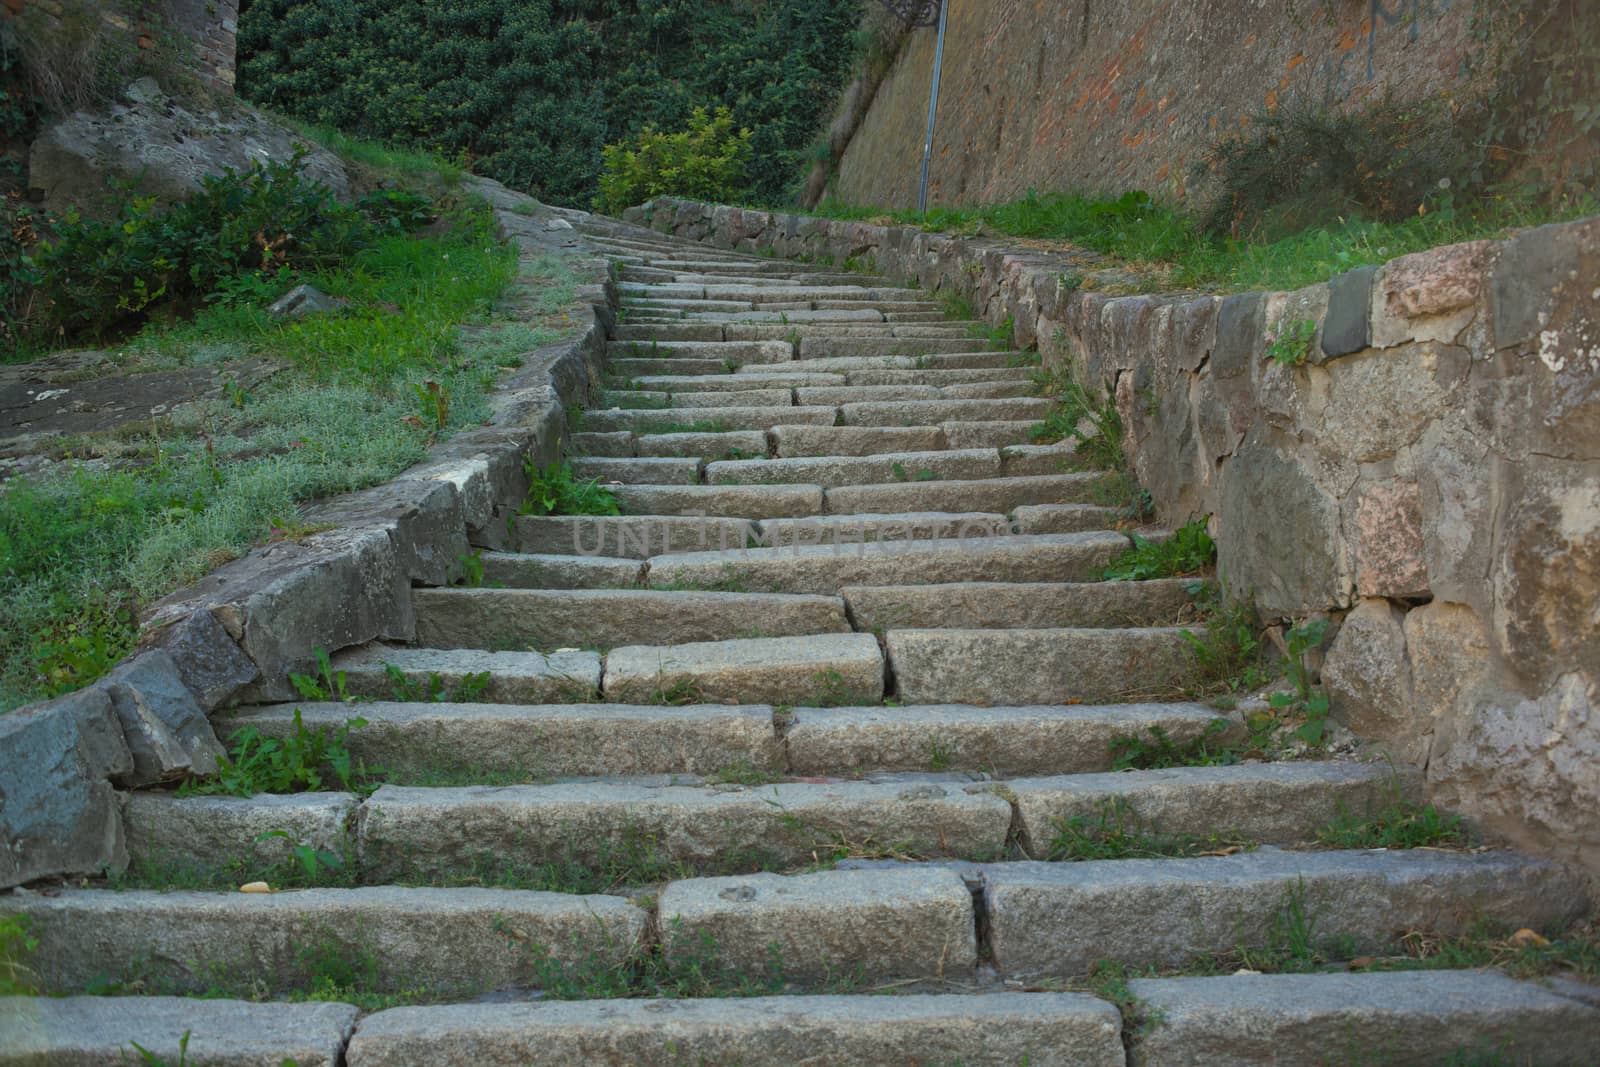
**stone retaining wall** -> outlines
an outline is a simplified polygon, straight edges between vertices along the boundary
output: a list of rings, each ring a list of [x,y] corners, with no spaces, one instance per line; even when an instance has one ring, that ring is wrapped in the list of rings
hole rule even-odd
[[[0,716],[0,888],[56,875],[90,875],[127,864],[119,791],[214,771],[223,747],[208,718],[213,711],[240,703],[294,699],[288,672],[314,673],[314,653],[382,639],[409,641],[416,635],[412,588],[450,584],[473,547],[503,548],[509,519],[528,491],[524,461],[554,462],[564,437],[566,405],[585,402],[598,378],[614,304],[614,278],[604,258],[577,259],[579,309],[570,315],[578,331],[568,340],[524,355],[524,365],[493,394],[491,425],[455,436],[431,449],[428,460],[373,489],[337,497],[307,512],[307,523],[324,531],[260,547],[155,605],[146,621],[140,650],[99,682],[67,696]],[[520,244],[525,258],[548,252],[582,254],[565,212],[538,206],[531,216],[510,209],[533,201],[480,179],[473,190],[491,200],[501,231]]]
[[[857,258],[893,279],[970,300],[994,325],[1012,317],[1020,344],[1037,343],[1047,367],[1070,367],[1077,380],[1114,394],[1126,428],[1125,449],[1165,522],[1209,515],[1226,583],[1272,619],[1328,616],[1340,624],[1322,667],[1335,715],[1358,733],[1387,742],[1396,758],[1425,768],[1431,796],[1520,846],[1600,868],[1600,716],[1600,428],[1600,219],[1542,227],[1503,242],[1476,242],[1410,255],[1295,292],[1110,296],[1091,288],[1116,273],[1097,270],[1093,255],[1020,250],[995,240],[942,237],[912,230],[659,199],[629,214],[657,229],[722,247],[792,256]],[[1288,323],[1315,321],[1317,332],[1304,364],[1283,366],[1264,353]]]
[[[1474,37],[1474,15],[1482,5],[1424,0],[1319,0],[1309,3],[1215,0],[1177,4],[1156,0],[1103,3],[1096,0],[951,0],[930,198],[935,205],[993,203],[1018,198],[1030,190],[1073,189],[1116,193],[1136,187],[1166,198],[1182,198],[1195,165],[1216,138],[1244,130],[1259,111],[1293,103],[1346,106],[1389,94],[1411,101],[1443,90],[1465,92],[1469,58],[1487,51]],[[913,33],[877,93],[839,165],[836,194],[845,202],[914,207],[936,36],[931,29]]]

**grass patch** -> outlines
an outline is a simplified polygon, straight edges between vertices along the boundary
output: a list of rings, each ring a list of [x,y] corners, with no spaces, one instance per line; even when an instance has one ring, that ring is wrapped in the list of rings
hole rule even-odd
[[[330,771],[334,780],[345,790],[352,790],[353,762],[346,743],[349,733],[368,724],[359,717],[349,719],[335,731],[309,730],[303,726],[301,711],[297,708],[293,715],[295,733],[284,740],[263,737],[254,726],[241,727],[230,736],[231,756],[218,758],[218,774],[213,778],[187,780],[179,790],[179,796],[216,795],[248,797],[263,793],[316,792],[328,784],[324,771]]]
[[[1049,845],[1047,859],[1054,861],[1076,861],[1221,855],[1254,848],[1256,843],[1235,834],[1217,833],[1206,836],[1161,834],[1154,832],[1133,810],[1125,798],[1114,797],[1100,803],[1093,815],[1051,820],[1054,835]]]
[[[36,974],[27,964],[37,946],[37,940],[29,934],[30,919],[25,915],[11,915],[0,918],[0,996],[30,996],[36,989]]]
[[[531,482],[528,495],[519,509],[519,514],[532,516],[567,515],[616,516],[619,511],[614,492],[600,485],[598,478],[582,479],[574,475],[570,461],[542,467],[530,460],[524,467]]]
[[[1287,290],[1315,284],[1347,270],[1444,245],[1480,239],[1501,239],[1518,229],[1579,218],[1600,212],[1600,202],[1590,195],[1545,205],[1526,197],[1488,198],[1462,207],[1441,196],[1424,205],[1424,213],[1395,221],[1371,221],[1353,213],[1273,237],[1268,233],[1241,238],[1208,234],[1196,219],[1135,191],[1114,199],[1093,198],[1074,193],[1033,194],[1008,203],[965,209],[936,208],[922,214],[824,202],[814,213],[832,218],[881,220],[935,232],[971,235],[978,232],[1068,242],[1099,252],[1116,264],[1147,268],[1152,274],[1143,287],[1151,289],[1201,288],[1220,291]],[[1069,288],[1083,287],[1092,278],[1078,274]]]
[[[1133,547],[1114,560],[1102,573],[1102,579],[1110,581],[1134,581],[1199,575],[1214,565],[1216,558],[1216,545],[1205,529],[1205,520],[1194,520],[1177,529],[1165,541],[1153,542],[1137,534],[1132,534]]]
[[[1076,442],[1073,457],[1082,467],[1124,471],[1127,465],[1122,445],[1123,429],[1122,420],[1111,397],[1099,403],[1085,387],[1075,382],[1064,372],[1043,372],[1034,377],[1037,394],[1055,401],[1056,406],[1043,422],[1030,429],[1030,440],[1037,445],[1070,441]]]
[[[516,251],[494,239],[484,210],[465,206],[453,214],[453,227],[438,237],[393,236],[358,254],[342,268],[302,278],[352,303],[346,311],[282,324],[264,311],[278,287],[213,303],[187,323],[149,325],[125,345],[126,356],[141,369],[230,365],[248,358],[270,359],[285,368],[257,385],[224,373],[224,396],[185,405],[166,418],[73,444],[70,455],[101,461],[92,465],[62,463],[47,477],[14,479],[0,488],[0,711],[74,690],[94,680],[134,647],[139,609],[264,541],[306,536],[298,508],[306,502],[380,483],[425,457],[429,443],[488,419],[487,397],[504,367],[515,365],[542,333],[492,319],[491,307],[517,276]],[[523,283],[555,280],[565,269],[546,260]]]
[[[1473,844],[1473,837],[1459,816],[1442,814],[1431,804],[1419,805],[1397,797],[1376,813],[1362,816],[1341,809],[1333,822],[1317,831],[1317,839],[1321,844],[1337,849],[1407,849],[1423,847],[1467,848]]]

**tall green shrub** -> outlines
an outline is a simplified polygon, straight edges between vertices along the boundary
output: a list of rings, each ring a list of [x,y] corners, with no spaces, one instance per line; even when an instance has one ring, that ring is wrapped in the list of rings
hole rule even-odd
[[[605,146],[603,157],[605,170],[600,179],[596,208],[615,214],[628,207],[661,195],[725,202],[742,199],[747,193],[751,130],[734,130],[731,111],[719,107],[713,117],[703,107],[692,111],[687,129],[670,135],[646,126],[632,141]]]
[[[695,108],[729,107],[736,126],[751,129],[751,198],[761,202],[779,202],[798,178],[807,145],[825,120],[852,59],[861,0],[701,0],[255,0],[240,18],[239,88],[247,99],[347,132],[469,158],[475,170],[554,203],[588,207],[596,195],[604,145],[627,140],[648,125],[657,130],[684,129]]]

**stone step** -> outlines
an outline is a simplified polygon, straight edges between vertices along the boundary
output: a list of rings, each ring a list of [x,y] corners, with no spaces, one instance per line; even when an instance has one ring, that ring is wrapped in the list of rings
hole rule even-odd
[[[571,461],[574,476],[587,479],[597,479],[604,483],[653,484],[699,484],[701,461],[688,458],[636,458],[580,457]]]
[[[693,322],[683,322],[656,324],[632,324],[630,315],[630,323],[620,323],[613,327],[610,334],[612,341],[620,343],[633,342],[648,344],[652,342],[679,342],[692,341],[719,342],[726,339],[721,326],[715,323]]]
[[[934,451],[946,448],[944,432],[938,426],[893,426],[877,427],[784,425],[775,427],[770,431],[774,454],[780,458],[881,455],[885,453]]]
[[[1096,473],[1078,473],[977,480],[955,480],[848,486],[826,490],[826,508],[832,514],[893,513],[917,510],[998,512],[1008,514],[1021,506],[1056,503],[1081,503],[1091,498],[1104,476]]]
[[[912,400],[935,400],[944,398],[940,388],[927,385],[906,385],[809,387],[797,389],[795,394],[796,402],[801,404],[838,406],[846,403]]]
[[[749,639],[667,646],[629,646],[613,649],[606,659],[603,689],[607,700],[619,703],[655,703],[665,701],[794,704],[872,704],[882,700],[884,689],[884,660],[876,640],[869,634],[832,634],[793,638]]]
[[[785,325],[780,322],[747,321],[762,312],[727,314],[724,323],[724,334],[728,339],[793,341],[798,338],[899,338],[932,336],[958,338],[967,337],[967,333],[959,328],[897,325],[886,321],[807,322]],[[894,306],[862,304],[861,308],[874,308],[873,313],[883,317],[883,308]],[[792,316],[795,312],[774,312],[773,318]]]
[[[860,368],[846,372],[848,384],[865,386],[918,384],[939,387],[989,382],[1008,382],[1031,383],[1036,372],[1035,368],[998,365],[968,368],[921,369],[897,367]],[[984,359],[992,361],[991,355],[985,354]]]
[[[712,460],[757,457],[766,455],[768,451],[767,434],[761,429],[710,433],[651,433],[635,438],[635,449],[640,456],[670,456]]]
[[[575,555],[569,530],[564,553],[481,553],[478,558],[483,568],[484,587],[551,589],[627,588],[643,585],[642,557],[632,559],[598,555]],[[603,535],[597,534],[587,541],[580,540],[580,544],[591,543]],[[683,542],[696,548],[702,547],[694,540]]]
[[[686,310],[705,310],[728,311],[749,310],[752,306],[749,301],[709,300],[702,298],[686,298],[637,296],[624,298],[621,303],[622,316],[619,320],[619,325],[631,325],[648,317],[653,313],[665,313],[677,318]]]
[[[167,792],[140,790],[127,793],[123,801],[123,819],[130,863],[148,862],[157,866],[173,862],[214,865],[230,860],[254,862],[266,867],[292,859],[292,845],[302,845],[332,853],[344,851],[360,802],[355,794],[340,792],[312,792],[289,795],[264,794],[246,798],[227,796],[179,796]],[[352,706],[339,704],[337,720],[329,723],[330,730],[339,730],[356,715]],[[284,740],[296,736],[292,714],[285,716],[286,728],[275,734],[263,733],[264,737]],[[336,775],[327,775],[329,786],[337,787]],[[279,831],[290,837],[269,836]]]
[[[805,361],[833,358],[903,356],[914,360],[938,354],[988,354],[1008,357],[1015,354],[1003,351],[1001,347],[986,340],[961,337],[949,338],[891,338],[805,337],[800,342],[796,358]]]
[[[1000,454],[995,450],[940,450],[894,452],[865,456],[822,456],[711,462],[705,469],[705,482],[712,485],[796,483],[820,485],[826,489],[843,486],[901,482],[923,483],[940,480],[974,480],[1000,477],[1002,473]]]
[[[333,669],[343,675],[349,696],[377,699],[404,699],[400,691],[430,693],[439,685],[446,694],[470,692],[474,698],[496,703],[543,703],[590,699],[599,683],[602,668],[599,655],[589,651],[559,652],[548,655],[531,651],[492,652],[473,649],[441,649],[398,647],[375,642],[336,653],[332,659]]]
[[[437,649],[507,648],[550,649],[568,647],[605,649],[640,643],[677,644],[755,636],[774,637],[851,631],[842,600],[832,596],[792,596],[764,593],[636,590],[632,589],[423,589],[412,591],[417,615],[417,643]]]
[[[699,391],[679,395],[662,391],[607,391],[597,408],[650,409],[737,407],[766,407],[794,405],[794,390],[784,387],[775,387],[722,392]]]
[[[1077,442],[1065,442],[1047,445],[1011,445],[999,449],[1002,465],[1002,471],[1005,476],[1027,476],[1068,472],[1082,466],[1083,462],[1077,455]]]
[[[1180,628],[1115,629],[892,629],[886,635],[886,648],[898,698],[905,703],[1039,704],[1100,703],[1131,699],[1139,695],[1168,694],[1181,690],[1192,668],[1191,646]]]
[[[871,983],[895,980],[970,981],[976,973],[977,951],[973,895],[956,871],[944,867],[910,865],[893,870],[833,871],[794,875],[763,874],[678,881],[667,886],[658,900],[658,923],[679,939],[667,945],[668,956],[685,956],[697,943],[714,943],[724,964],[746,974],[764,975],[774,959],[780,961],[784,979],[811,986],[845,975]]]
[[[776,324],[780,332],[792,325],[812,325],[854,323],[868,323],[886,325],[883,312],[874,307],[791,310],[759,310],[728,312],[689,312],[688,319],[704,321],[718,321],[728,325],[737,324]]]
[[[372,973],[362,978],[373,993],[425,989],[434,996],[467,997],[498,989],[535,986],[539,952],[570,965],[588,958],[618,967],[637,953],[649,926],[647,913],[620,898],[509,890],[376,887],[352,889],[318,889],[262,894],[63,889],[54,895],[0,896],[0,915],[25,915],[38,946],[30,962],[45,992],[68,993],[111,981],[130,987],[194,994],[311,991],[319,958],[351,967],[364,958],[373,961]]]
[[[774,301],[859,301],[877,303],[920,303],[923,295],[915,291],[884,287],[871,287],[849,284],[821,284],[774,287],[753,287],[736,285],[708,285],[704,287],[703,298],[722,300],[748,300],[758,305]],[[659,287],[677,289],[675,285]],[[827,275],[818,281],[827,281]]]
[[[882,426],[905,425],[929,425],[950,422],[1012,421],[1043,420],[1055,408],[1051,400],[1025,397],[994,400],[919,400],[884,402],[855,402],[838,405],[841,424]]]
[[[832,407],[762,406],[758,407],[721,407],[677,408],[662,410],[612,409],[592,410],[585,413],[583,425],[586,431],[597,432],[628,430],[642,433],[689,426],[704,430],[713,427],[715,431],[742,430],[765,430],[773,426],[795,424],[833,426],[839,412]]]
[[[1161,1020],[1142,1034],[1129,1057],[1132,1065],[1204,1065],[1218,1067],[1265,1067],[1272,1064],[1328,1062],[1331,1057],[1354,1063],[1531,1063],[1577,1067],[1592,1063],[1600,1041],[1600,1009],[1494,971],[1429,971],[1334,974],[1285,974],[1131,980],[1127,987],[1148,1018]]]
[[[708,774],[736,765],[763,771],[781,771],[782,756],[773,727],[773,707],[766,705],[638,706],[596,703],[543,705],[378,702],[359,705],[307,703],[247,707],[217,714],[216,722],[222,735],[250,726],[267,738],[286,739],[295,735],[294,712],[299,709],[306,730],[336,730],[357,714],[368,724],[350,732],[345,740],[355,762],[384,772],[395,782],[428,782],[446,774],[470,773],[530,780],[611,775]]]
[[[842,767],[894,771],[981,770],[998,775],[1073,775],[1110,770],[1112,763],[1111,741],[1121,737],[1146,736],[1152,728],[1162,730],[1177,745],[1197,740],[1222,719],[1214,710],[1199,704],[1129,704],[1119,705],[980,707],[969,705],[915,705],[891,707],[792,708],[784,728],[783,743],[789,772],[798,775],[837,773]]]
[[[1123,521],[1123,512],[1116,508],[1079,504],[1033,505],[1016,508],[1012,515],[1019,533],[1062,533],[1093,529],[1105,529],[1117,527]]]
[[[606,368],[609,373],[625,378],[642,376],[665,375],[704,376],[726,374],[730,371],[730,365],[721,360],[709,358],[661,357],[657,358],[614,358],[607,361]]]
[[[659,359],[663,358],[712,359],[722,363],[732,363],[742,366],[756,365],[763,366],[790,362],[794,356],[794,347],[785,341],[704,341],[618,342],[614,341],[607,344],[607,359],[638,358]]]
[[[845,375],[800,371],[775,370],[752,374],[676,375],[655,375],[634,379],[629,384],[637,389],[663,391],[676,395],[746,391],[753,389],[792,388],[818,386],[840,386],[846,383]]]
[[[487,1063],[558,1067],[575,1064],[626,1064],[641,1067],[680,1067],[684,1064],[872,1064],[876,1067],[924,1067],[929,1064],[960,1064],[971,1067],[1123,1067],[1120,1017],[1113,1006],[1085,994],[1000,993],[984,995],[811,996],[688,1000],[619,1000],[399,1008],[363,1019],[348,1049],[347,1067],[479,1067]]]
[[[357,1007],[337,1003],[294,1004],[149,996],[73,997],[62,998],[8,997],[0,1000],[0,1062],[75,1067],[135,1063],[209,1065],[213,1064],[314,1067],[341,1067],[346,1042],[356,1029]],[[134,1045],[148,1054],[143,1060]]]
[[[690,551],[716,550],[742,546],[759,533],[751,520],[667,513],[618,516],[518,516],[512,527],[512,540],[521,553],[615,559],[644,560],[653,555]],[[519,577],[528,567],[517,560],[494,558],[495,573],[488,572],[490,556],[485,556],[485,581],[519,588],[539,588],[547,583],[525,581]],[[771,506],[805,504],[804,515],[820,504],[820,487],[811,493],[778,495]],[[606,565],[612,572],[621,573],[613,564]],[[698,510],[692,507],[674,510]]]
[[[579,432],[571,434],[566,441],[565,454],[573,458],[625,458],[636,456],[636,436],[629,431],[612,431],[608,432]]]
[[[1316,832],[1343,814],[1359,817],[1378,814],[1386,805],[1402,800],[1421,802],[1422,778],[1415,770],[1379,764],[1296,761],[1011,779],[1005,783],[1006,794],[1016,806],[1023,850],[1037,860],[1058,859],[1051,852],[1064,824],[1079,819],[1082,825],[1108,827],[1139,837],[1204,839],[1213,834],[1255,843],[1286,844],[1314,841]]]
[[[1036,397],[1035,388],[1030,382],[1020,381],[983,381],[963,384],[953,383],[941,387],[944,397],[952,399],[1015,399]]]
[[[1011,368],[1016,353],[966,350],[953,352],[912,355],[819,355],[805,358],[797,367],[809,371],[853,374],[864,371],[881,370],[990,370]],[[897,341],[893,344],[915,344],[910,341]]]
[[[1193,596],[1187,591],[1191,583],[1184,580],[1156,580],[1144,582],[1022,582],[966,581],[945,584],[846,586],[839,589],[857,629],[879,633],[890,629],[1012,629],[1137,627],[1169,625],[1192,613]]]
[[[991,524],[973,524],[980,536],[922,540],[882,540],[840,544],[791,544],[778,547],[662,555],[650,558],[646,581],[653,587],[735,581],[745,589],[775,592],[835,594],[846,586],[859,586],[869,581],[899,586],[943,584],[963,580],[1005,582],[1070,582],[1094,575],[1129,544],[1120,534],[1104,532],[1031,537],[994,536]],[[1043,699],[1017,702],[1060,702]]]
[[[619,486],[614,491],[619,507],[632,516],[658,515],[707,516],[742,519],[789,518],[821,514],[825,508],[824,492],[821,486],[798,484],[775,485]]]
[[[1033,429],[1039,425],[1038,420],[1002,420],[998,421],[959,421],[943,423],[940,428],[945,434],[949,447],[958,448],[991,447],[1000,448],[1025,446],[1031,442]]]
[[[1084,974],[1096,960],[1114,959],[1134,968],[1181,966],[1203,955],[1266,946],[1276,923],[1296,922],[1310,928],[1318,942],[1338,941],[1344,951],[1375,955],[1394,950],[1394,936],[1412,929],[1453,936],[1482,921],[1513,928],[1562,928],[1590,908],[1581,877],[1554,864],[1501,853],[1457,854],[1429,850],[1304,852],[1265,849],[1222,857],[1117,860],[1082,863],[1014,862],[982,868],[984,905],[995,964],[1002,974],[1012,978]]]
[[[854,848],[887,848],[928,858],[992,859],[1003,853],[1012,818],[1011,804],[977,786],[924,783],[784,783],[754,787],[644,784],[608,781],[498,787],[432,788],[382,786],[366,801],[359,831],[359,850],[367,877],[382,880],[445,876],[564,862],[601,866],[645,841],[650,862],[701,873],[740,873],[806,864],[847,843]]]
[[[768,519],[759,524],[760,547],[778,548],[796,545],[849,545],[874,541],[925,541],[956,537],[971,538],[1006,535],[1013,532],[1005,516],[993,513],[971,512],[914,512],[910,513],[825,516],[795,519]]]

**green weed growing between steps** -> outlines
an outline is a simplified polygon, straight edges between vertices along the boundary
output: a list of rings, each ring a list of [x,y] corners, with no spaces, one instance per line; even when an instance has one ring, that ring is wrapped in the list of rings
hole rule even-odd
[[[1205,520],[1194,520],[1180,527],[1164,540],[1152,541],[1136,533],[1130,535],[1134,546],[1114,560],[1102,571],[1102,579],[1109,581],[1133,581],[1201,575],[1215,564],[1217,547],[1206,529]]]

